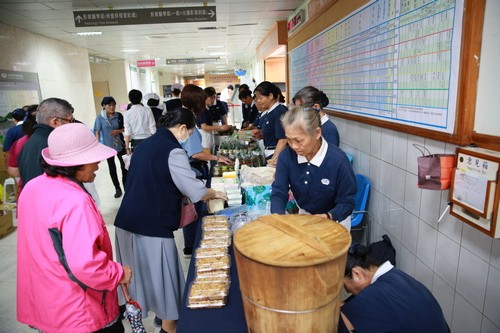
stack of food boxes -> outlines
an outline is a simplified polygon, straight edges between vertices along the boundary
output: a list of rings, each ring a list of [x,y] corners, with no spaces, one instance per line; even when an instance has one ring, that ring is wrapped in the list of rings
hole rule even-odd
[[[239,179],[236,172],[224,172],[222,177],[213,177],[211,181],[211,188],[217,191],[221,191],[225,192],[228,198],[227,202],[229,207],[238,206],[242,204],[242,196]],[[216,212],[217,209],[211,207],[215,207],[216,202],[211,201],[209,203],[209,212]]]
[[[216,308],[223,307],[226,303],[230,283],[229,272],[231,260],[228,251],[231,244],[231,235],[228,218],[220,215],[205,216],[202,220],[202,237],[198,248],[195,253],[195,278],[190,286],[187,305],[191,309],[203,308]]]
[[[228,198],[228,205],[229,207],[241,205],[242,203],[242,196],[239,179],[236,172],[223,172],[224,187]]]

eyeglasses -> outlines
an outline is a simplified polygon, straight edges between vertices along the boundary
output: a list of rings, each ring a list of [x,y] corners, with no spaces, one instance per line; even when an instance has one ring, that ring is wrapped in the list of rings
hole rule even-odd
[[[59,117],[54,117],[54,119],[59,119],[57,120],[63,121],[69,123],[73,123],[75,120],[75,118],[73,117],[69,119],[67,119]]]

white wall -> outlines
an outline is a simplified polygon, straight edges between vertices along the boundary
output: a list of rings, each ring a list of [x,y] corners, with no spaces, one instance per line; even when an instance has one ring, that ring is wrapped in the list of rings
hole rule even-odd
[[[389,235],[397,251],[397,266],[427,286],[438,300],[453,333],[500,333],[500,240],[494,240],[448,214],[438,225],[437,220],[446,207],[448,191],[438,191],[422,190],[417,188],[417,168],[416,159],[420,154],[411,144],[416,143],[424,145],[433,153],[454,152],[455,146],[450,144],[338,118],[330,118],[338,127],[341,138],[341,148],[352,155],[355,172],[368,176],[372,186],[369,202],[371,241],[378,241],[385,232]]]
[[[481,52],[481,56],[479,60],[480,66],[478,85],[478,91],[475,115],[474,130],[481,134],[500,136],[500,114],[499,110],[500,100],[500,67],[498,63],[498,55],[500,51],[500,1],[488,0],[486,3]]]
[[[86,49],[67,44],[0,23],[0,28],[2,39],[0,46],[0,68],[9,70],[31,72],[38,73],[42,98],[56,97],[64,99],[71,103],[75,110],[74,117],[88,125],[93,125],[95,114],[88,57],[88,53]]]

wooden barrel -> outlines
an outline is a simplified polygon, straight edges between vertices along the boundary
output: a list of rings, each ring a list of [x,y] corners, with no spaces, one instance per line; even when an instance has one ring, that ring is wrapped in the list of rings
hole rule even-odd
[[[340,295],[342,289],[347,251],[351,242],[350,233],[342,226],[329,220],[310,215],[278,215],[274,214],[261,217],[239,229],[234,235],[233,244],[248,331],[253,333],[286,332],[304,332],[311,333],[336,332],[339,317]]]

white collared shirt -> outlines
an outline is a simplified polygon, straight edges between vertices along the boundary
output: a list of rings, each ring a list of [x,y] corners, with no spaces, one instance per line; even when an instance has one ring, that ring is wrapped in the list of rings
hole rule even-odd
[[[321,117],[320,122],[321,120],[321,125],[322,125],[329,121],[330,120],[328,115],[326,114],[325,114]]]
[[[297,161],[299,164],[306,163],[310,163],[318,167],[321,166],[322,163],[326,155],[328,147],[328,144],[324,138],[322,136],[322,142],[319,150],[318,151],[310,161],[309,162],[305,156],[297,155]]]
[[[267,110],[263,112],[262,112],[260,117],[262,118],[263,117],[267,114],[272,112],[272,111],[281,103],[277,102]]]
[[[132,105],[132,107],[124,113],[124,135],[128,136],[132,139],[145,139],[153,135],[156,131],[156,126],[153,114],[150,108],[137,104],[135,105]]]
[[[375,283],[378,278],[389,271],[395,267],[388,261],[386,261],[380,266],[374,274],[372,278],[371,284]]]

